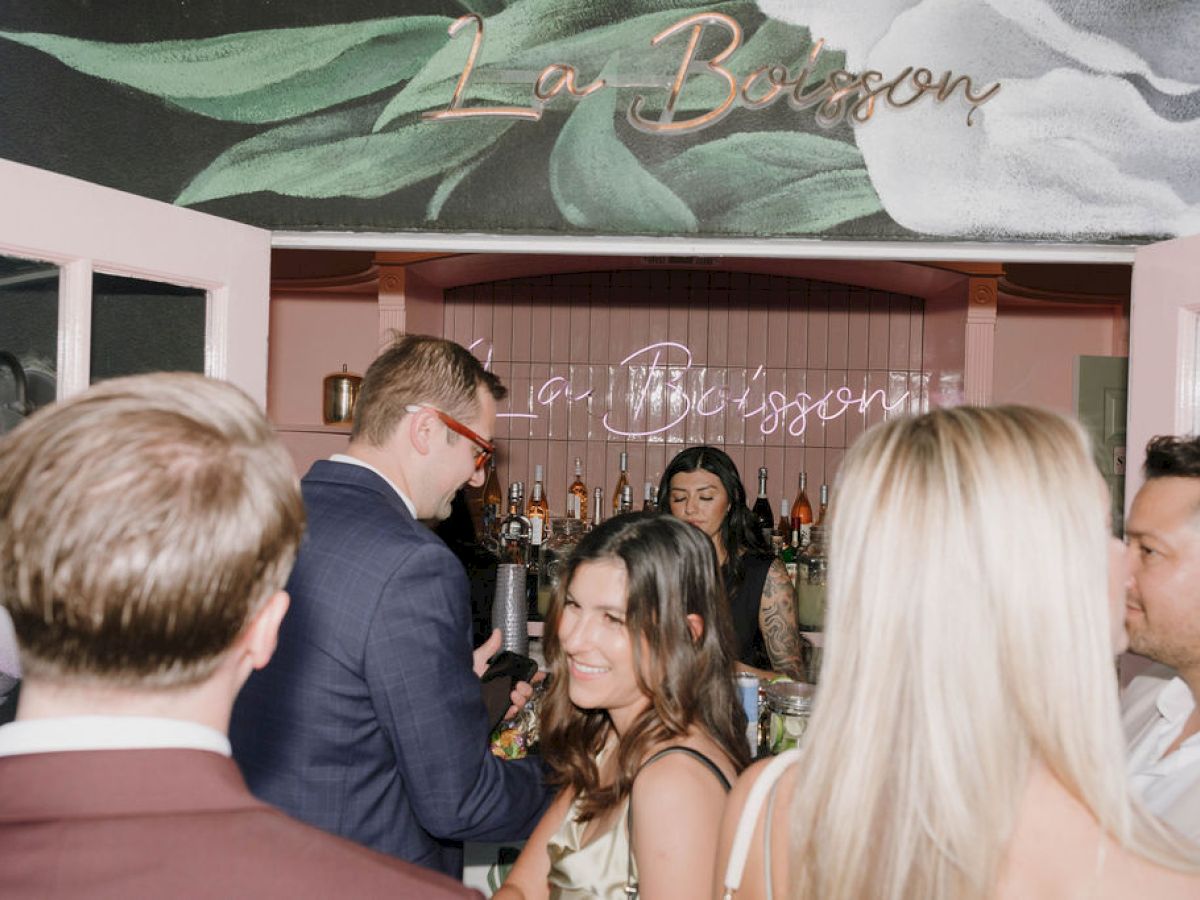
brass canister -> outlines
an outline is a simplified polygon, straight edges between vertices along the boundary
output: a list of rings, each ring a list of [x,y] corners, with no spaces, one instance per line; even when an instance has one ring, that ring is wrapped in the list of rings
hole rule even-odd
[[[323,420],[325,425],[344,424],[352,424],[354,409],[362,380],[361,376],[348,372],[348,367],[344,364],[340,373],[334,373],[324,377],[323,390]]]

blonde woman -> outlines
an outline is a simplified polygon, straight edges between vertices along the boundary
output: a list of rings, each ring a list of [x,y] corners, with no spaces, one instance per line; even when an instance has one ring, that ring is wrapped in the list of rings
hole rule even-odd
[[[1106,493],[1080,428],[1062,417],[1032,408],[957,408],[889,422],[869,431],[849,452],[839,477],[833,532],[823,681],[804,748],[748,770],[734,789],[723,825],[717,877],[727,885],[726,897],[943,900],[1200,896],[1196,853],[1129,799],[1112,657],[1124,648],[1123,607],[1125,575],[1123,546],[1108,535]]]

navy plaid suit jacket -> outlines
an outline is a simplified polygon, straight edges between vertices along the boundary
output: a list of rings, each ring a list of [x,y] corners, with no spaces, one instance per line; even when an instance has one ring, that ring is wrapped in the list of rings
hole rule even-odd
[[[305,822],[405,860],[461,877],[463,840],[522,840],[532,829],[549,799],[539,760],[501,761],[487,747],[488,723],[478,678],[473,674],[468,580],[460,563],[440,539],[414,518],[385,480],[363,466],[319,460],[301,482],[309,524],[287,587],[292,599],[272,662],[249,679],[235,706],[230,732],[235,757],[253,794]]]

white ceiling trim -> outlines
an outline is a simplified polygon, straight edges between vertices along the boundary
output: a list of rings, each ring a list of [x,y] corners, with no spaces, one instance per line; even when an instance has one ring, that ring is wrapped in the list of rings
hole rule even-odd
[[[908,261],[965,261],[1089,263],[1132,264],[1137,245],[1067,243],[878,241],[692,238],[639,236],[513,235],[432,233],[308,232],[273,231],[272,246],[278,249],[308,249],[408,252],[551,254],[638,256],[705,256]]]

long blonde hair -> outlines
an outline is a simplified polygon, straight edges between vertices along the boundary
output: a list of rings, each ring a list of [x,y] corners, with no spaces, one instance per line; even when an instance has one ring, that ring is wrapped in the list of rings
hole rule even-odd
[[[865,434],[847,455],[835,492],[824,674],[796,789],[791,818],[793,897],[967,900],[992,895],[1034,756],[1038,757],[1120,845],[1166,866],[1189,867],[1188,853],[1130,801],[1127,791],[1108,608],[1106,498],[1081,428],[1059,415],[1026,407],[956,408],[888,422]]]

